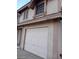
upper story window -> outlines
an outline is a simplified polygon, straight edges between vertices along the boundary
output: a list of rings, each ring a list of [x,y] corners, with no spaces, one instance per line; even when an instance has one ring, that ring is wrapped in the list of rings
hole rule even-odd
[[[17,23],[19,23],[20,15],[22,14],[17,13]]]
[[[24,15],[23,20],[28,18],[28,10],[26,10],[25,12],[24,10]]]
[[[42,1],[36,4],[36,15],[42,13],[44,13],[44,2]]]

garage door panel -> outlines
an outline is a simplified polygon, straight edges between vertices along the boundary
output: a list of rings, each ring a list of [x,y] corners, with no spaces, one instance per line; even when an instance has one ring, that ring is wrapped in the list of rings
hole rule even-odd
[[[27,29],[26,33],[25,44],[25,48],[24,49],[35,54],[44,58],[48,57],[47,56],[47,47],[48,33],[48,28],[47,27],[45,28],[39,28],[31,29]]]

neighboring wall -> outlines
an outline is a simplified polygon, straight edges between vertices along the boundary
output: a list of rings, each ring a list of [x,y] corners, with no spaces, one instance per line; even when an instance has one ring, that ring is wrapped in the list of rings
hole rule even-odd
[[[60,7],[59,6],[59,0],[48,0],[47,7],[46,6],[47,11],[46,9],[47,12],[46,15],[53,14],[53,13],[57,13],[58,12]],[[22,13],[22,15],[20,17],[19,21],[20,23],[25,21],[34,19],[35,13],[35,7],[34,9],[30,9],[29,7],[28,12],[28,18],[24,20],[23,19],[24,13]],[[61,1],[62,0],[60,0],[60,1]]]

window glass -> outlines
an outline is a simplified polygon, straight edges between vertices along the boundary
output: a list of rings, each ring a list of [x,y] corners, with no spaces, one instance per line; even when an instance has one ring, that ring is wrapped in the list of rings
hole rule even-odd
[[[44,11],[44,3],[42,2],[43,3],[38,3],[36,6],[36,14],[43,13]]]

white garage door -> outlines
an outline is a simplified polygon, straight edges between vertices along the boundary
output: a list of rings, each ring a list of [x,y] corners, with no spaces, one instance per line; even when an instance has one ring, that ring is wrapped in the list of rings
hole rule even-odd
[[[25,50],[35,54],[42,57],[46,59],[47,57],[47,47],[48,33],[48,28],[37,28],[33,29],[27,29],[26,34],[25,46]]]

